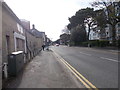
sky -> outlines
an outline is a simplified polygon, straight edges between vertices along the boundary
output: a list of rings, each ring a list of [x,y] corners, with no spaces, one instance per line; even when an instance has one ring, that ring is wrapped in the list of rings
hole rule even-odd
[[[74,15],[75,15],[76,11],[80,10],[81,8],[92,7],[90,6],[92,5],[88,4],[94,0],[4,0],[13,11],[18,17],[20,19],[24,19],[30,21],[32,27],[32,23],[33,25],[34,23],[37,30],[45,32],[48,38],[49,38],[53,41],[58,40],[61,33],[62,35],[62,31],[65,27],[65,26],[69,24],[69,22],[68,18]]]

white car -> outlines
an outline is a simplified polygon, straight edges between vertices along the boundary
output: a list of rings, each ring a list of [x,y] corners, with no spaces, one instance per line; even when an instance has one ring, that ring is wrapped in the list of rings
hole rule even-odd
[[[56,44],[56,46],[59,46],[59,44]]]

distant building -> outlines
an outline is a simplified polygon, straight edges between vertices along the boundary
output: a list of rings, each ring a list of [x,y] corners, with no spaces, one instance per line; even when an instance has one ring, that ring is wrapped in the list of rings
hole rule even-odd
[[[92,30],[90,31],[89,40],[99,40],[100,39],[100,35],[98,31],[94,31]]]
[[[110,24],[106,24],[106,26],[103,31],[100,31],[99,33],[91,30],[89,39],[92,40],[100,39],[101,40],[107,40],[111,41],[112,39],[112,26]],[[115,14],[117,17],[120,16],[120,2],[114,2],[113,4],[108,6],[109,9],[111,9],[112,9],[112,6],[116,7],[115,8]],[[120,23],[119,21],[116,25],[116,40],[120,39]],[[108,12],[106,8],[104,8],[104,11],[106,15],[106,17],[107,19],[109,14],[107,13],[111,13],[110,12],[110,10],[109,11],[109,12]],[[99,27],[98,26],[98,28],[99,28]]]
[[[43,43],[45,46],[46,38],[45,32],[41,32],[43,40]]]
[[[120,39],[120,21],[116,26],[116,38],[117,40]]]
[[[23,26],[24,26],[26,30],[30,30],[30,21],[24,20],[26,19],[21,19],[21,22]]]
[[[105,38],[103,39],[111,41],[112,39],[112,28],[110,24],[107,24],[105,28]]]
[[[26,31],[26,40],[27,44],[26,42],[27,46],[27,55],[29,60],[35,56],[36,56],[38,52],[42,49],[42,46],[44,42],[42,41],[44,40],[41,32],[36,29],[34,24],[32,28],[33,29],[27,30]]]
[[[107,7],[110,8],[112,9],[111,10],[113,9],[110,7],[113,7],[111,6],[115,7],[115,14],[117,17],[120,16],[120,1],[118,2],[113,2],[113,4]],[[105,27],[106,33],[106,39],[111,41],[112,39],[112,26],[109,24],[108,23],[106,29]],[[116,23],[116,39],[120,39],[120,23],[119,21],[117,25]],[[105,12],[108,19],[108,13],[110,12],[107,12],[107,9],[104,9]]]

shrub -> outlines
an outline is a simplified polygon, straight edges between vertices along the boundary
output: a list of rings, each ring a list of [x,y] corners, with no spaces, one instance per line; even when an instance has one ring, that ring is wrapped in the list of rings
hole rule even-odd
[[[99,40],[99,45],[100,47],[104,47],[109,46],[109,41],[107,40]]]
[[[117,47],[120,47],[120,40],[117,40]]]
[[[83,46],[88,46],[88,44],[93,47],[95,46],[102,47],[109,46],[109,41],[107,40],[91,40],[87,42],[83,42],[82,45]],[[120,45],[120,44],[119,43],[119,45]]]
[[[89,42],[82,42],[81,46],[85,46],[86,48],[88,46]]]
[[[69,46],[74,46],[76,44],[73,42],[69,42]]]
[[[99,40],[90,40],[89,43],[91,46],[99,46]]]

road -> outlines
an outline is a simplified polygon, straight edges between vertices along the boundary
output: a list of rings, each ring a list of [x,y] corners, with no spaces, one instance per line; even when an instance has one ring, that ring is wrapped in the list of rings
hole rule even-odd
[[[79,72],[88,80],[94,85],[98,88],[118,88],[118,54],[114,52],[110,51],[108,51],[97,49],[90,48],[76,47],[59,46],[52,46],[51,49],[58,54],[71,65]]]

